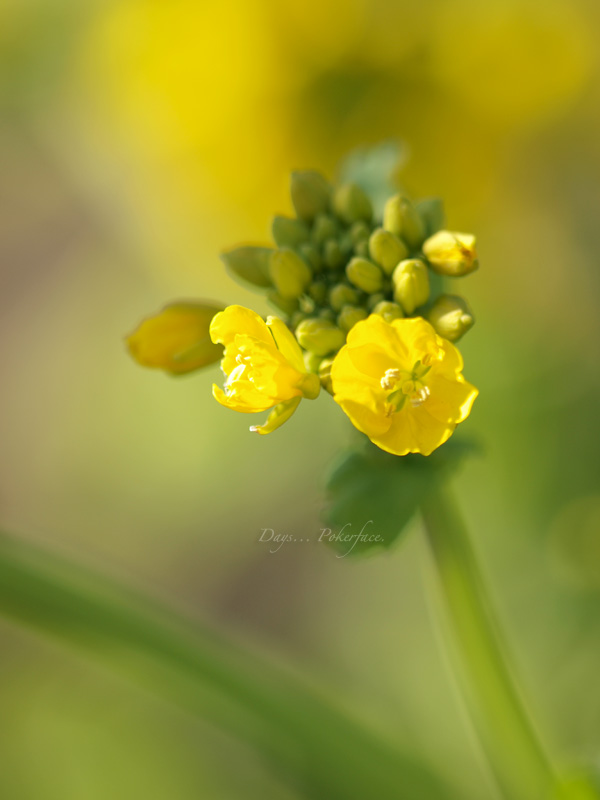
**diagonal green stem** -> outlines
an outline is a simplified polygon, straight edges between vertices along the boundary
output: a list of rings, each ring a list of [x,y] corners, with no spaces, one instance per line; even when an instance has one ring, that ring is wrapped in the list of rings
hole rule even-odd
[[[52,637],[133,680],[241,739],[269,758],[273,768],[311,800],[361,800],[368,795],[383,800],[451,800],[453,794],[416,761],[371,733],[302,681],[192,623],[149,598],[137,595],[90,571],[16,539],[0,536],[0,614]]]
[[[567,786],[558,780],[526,710],[505,657],[505,650],[470,541],[467,530],[454,501],[448,490],[441,486],[434,490],[422,507],[426,532],[439,582],[442,615],[451,652],[457,667],[457,676],[472,720],[504,797],[508,800],[555,800],[559,798],[598,798],[597,794],[585,784]]]

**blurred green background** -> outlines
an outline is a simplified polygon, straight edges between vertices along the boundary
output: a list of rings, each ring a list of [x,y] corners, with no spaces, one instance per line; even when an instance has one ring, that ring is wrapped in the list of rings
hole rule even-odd
[[[351,712],[418,754],[466,800],[497,798],[466,721],[440,648],[426,587],[431,578],[417,523],[393,552],[360,561],[339,558],[317,543],[288,545],[273,555],[258,538],[263,527],[298,535],[318,532],[321,477],[349,436],[349,425],[328,396],[302,406],[292,422],[270,437],[252,437],[247,418],[216,405],[209,391],[219,369],[177,380],[137,367],[126,355],[122,337],[168,300],[195,297],[267,307],[225,276],[218,252],[241,241],[267,241],[271,214],[288,213],[287,178],[292,168],[318,168],[330,175],[350,148],[396,137],[408,144],[402,182],[413,196],[441,195],[447,204],[449,227],[477,233],[482,268],[464,286],[478,323],[461,344],[467,376],[481,391],[467,426],[483,442],[483,454],[469,462],[455,481],[537,720],[563,762],[591,764],[600,758],[600,442],[598,213],[600,199],[600,89],[597,41],[600,7],[594,0],[359,0],[279,3],[274,0],[2,0],[0,7],[0,526],[156,594],[323,686]],[[293,798],[297,796],[248,748],[66,650],[0,620],[0,794],[10,800]]]

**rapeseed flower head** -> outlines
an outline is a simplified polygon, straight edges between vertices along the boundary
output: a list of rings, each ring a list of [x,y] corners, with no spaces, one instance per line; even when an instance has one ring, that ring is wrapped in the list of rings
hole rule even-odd
[[[270,433],[290,418],[303,397],[314,399],[319,395],[320,385],[318,377],[306,370],[302,352],[295,338],[283,321],[275,317],[268,317],[266,323],[257,313],[241,306],[234,305],[217,314],[212,321],[210,331],[212,341],[224,345],[225,351],[221,366],[226,378],[223,389],[213,384],[213,394],[216,400],[224,406],[243,413],[254,413],[273,409],[264,425],[251,427],[252,431],[263,434]]]
[[[398,455],[413,453],[429,455],[449,438],[458,424],[467,418],[479,391],[462,377],[463,361],[459,351],[448,341],[437,335],[431,325],[422,318],[398,319],[388,324],[381,316],[375,314],[355,325],[349,334],[345,345],[336,356],[331,371],[334,399],[341,406],[356,428],[366,434],[372,442],[385,451]]]
[[[208,362],[204,348],[226,348],[221,366],[226,377],[224,387],[213,386],[213,394],[220,404],[244,414],[272,410],[265,424],[250,428],[264,435],[281,426],[294,412],[303,398],[315,399],[322,385],[361,431],[382,449],[401,455],[411,452],[427,455],[441,445],[468,415],[477,390],[462,378],[462,358],[451,342],[456,341],[473,325],[473,318],[463,298],[444,294],[444,281],[434,274],[461,276],[476,269],[475,236],[443,230],[444,210],[440,199],[429,198],[416,203],[401,193],[373,204],[367,188],[349,180],[336,187],[315,171],[293,172],[290,193],[296,217],[277,215],[272,220],[273,247],[245,245],[226,251],[221,257],[231,276],[265,295],[280,316],[265,319],[245,307],[230,306],[216,315],[205,318],[203,346],[190,351],[206,360],[196,364],[186,357],[166,358],[172,351],[188,353],[168,325],[145,322],[130,340],[130,349],[139,362],[182,372]],[[140,342],[152,343],[153,361],[143,359]],[[185,326],[177,336],[188,336]]]

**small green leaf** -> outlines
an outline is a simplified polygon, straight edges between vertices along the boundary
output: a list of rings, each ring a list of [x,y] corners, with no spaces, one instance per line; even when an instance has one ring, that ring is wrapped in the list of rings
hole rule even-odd
[[[326,485],[326,498],[323,519],[327,527],[321,538],[338,552],[339,556],[364,554],[391,548],[428,495],[446,475],[468,453],[474,450],[472,443],[451,440],[427,458],[416,453],[401,457],[389,454],[368,443],[363,449],[345,452],[331,470]]]
[[[274,252],[272,248],[253,246],[242,246],[221,254],[221,259],[234,279],[263,288],[270,287],[272,284],[269,273],[269,266],[271,255]]]

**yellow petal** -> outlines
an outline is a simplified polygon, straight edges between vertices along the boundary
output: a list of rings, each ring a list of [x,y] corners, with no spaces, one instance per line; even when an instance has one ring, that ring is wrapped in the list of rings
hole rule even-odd
[[[210,328],[210,335],[213,342],[222,344],[227,347],[234,340],[237,333],[243,333],[267,344],[272,344],[272,338],[265,322],[260,316],[250,309],[237,305],[233,305],[228,307],[213,318]]]
[[[457,424],[465,420],[469,415],[474,401],[478,394],[478,390],[471,384],[461,378],[450,380],[440,375],[433,375],[428,383],[431,393],[426,404],[427,411],[435,418],[441,422]]]
[[[242,395],[238,394],[227,394],[219,387],[213,383],[212,390],[214,398],[223,406],[242,413],[255,413],[268,410],[273,404],[273,398],[256,393],[250,397],[246,394]]]
[[[285,423],[293,414],[300,403],[301,397],[299,396],[278,405],[272,410],[264,424],[260,426],[251,426],[250,431],[264,435],[272,432]]]
[[[272,335],[278,349],[284,357],[294,368],[300,372],[305,372],[306,368],[304,362],[302,350],[293,334],[282,320],[273,316],[268,316],[266,324]]]

